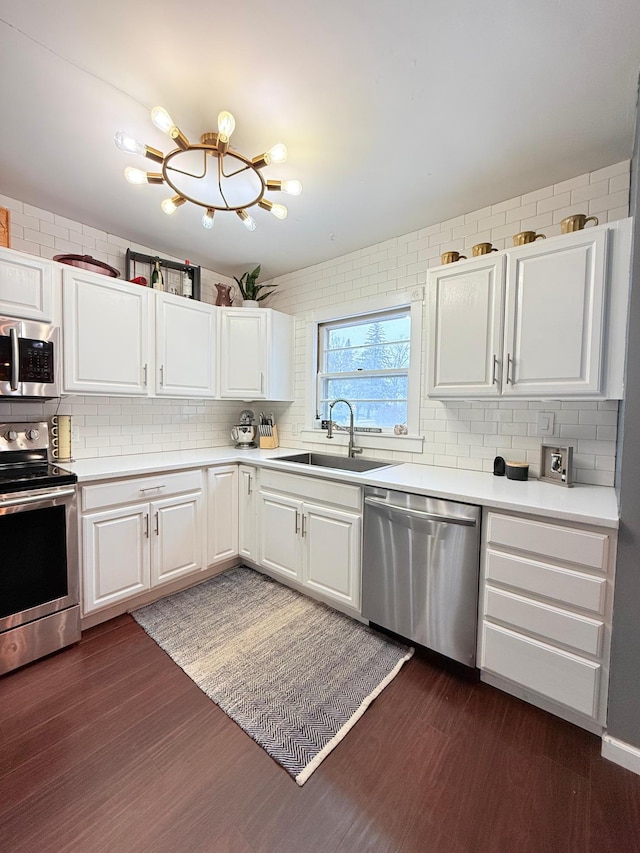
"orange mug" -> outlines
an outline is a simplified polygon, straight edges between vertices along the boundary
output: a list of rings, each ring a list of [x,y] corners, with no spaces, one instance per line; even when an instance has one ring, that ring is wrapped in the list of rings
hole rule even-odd
[[[526,244],[531,243],[538,239],[546,239],[546,235],[538,234],[534,231],[523,231],[513,236],[513,240],[514,246],[521,246]]]
[[[561,233],[564,234],[578,231],[584,229],[587,222],[592,221],[596,227],[599,223],[597,216],[588,216],[584,214],[576,214],[565,218],[561,222]]]
[[[442,264],[446,264],[456,262],[461,259],[466,259],[466,256],[462,255],[456,251],[451,251],[441,254],[441,260]]]
[[[472,255],[475,257],[484,255],[493,252],[497,252],[498,248],[494,248],[490,242],[484,242],[474,245],[472,248]]]

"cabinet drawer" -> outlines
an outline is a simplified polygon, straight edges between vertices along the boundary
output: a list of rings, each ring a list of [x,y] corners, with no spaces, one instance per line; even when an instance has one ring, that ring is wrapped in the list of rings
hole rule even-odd
[[[82,487],[82,507],[84,512],[104,507],[127,503],[137,503],[161,498],[169,495],[201,490],[203,485],[202,474],[200,469],[182,472],[106,482],[101,484]]]
[[[609,539],[607,535],[530,520],[490,513],[488,525],[488,543],[514,548],[548,557],[583,565],[597,569],[606,569]]]
[[[528,592],[601,614],[605,613],[606,579],[514,555],[495,551],[488,547],[486,553],[485,576],[488,581],[493,581],[515,587]]]
[[[296,495],[311,502],[316,501],[333,504],[360,511],[361,507],[361,487],[307,476],[286,473],[269,469],[262,469],[260,480],[261,488]]]
[[[592,662],[503,628],[485,623],[483,627],[483,638],[481,654],[481,668],[538,693],[589,717],[596,719],[601,666]]]
[[[604,625],[602,621],[585,617],[511,593],[498,590],[488,586],[485,590],[484,608],[486,616],[511,625],[517,629],[533,633],[552,641],[558,642],[595,657],[601,654]]]

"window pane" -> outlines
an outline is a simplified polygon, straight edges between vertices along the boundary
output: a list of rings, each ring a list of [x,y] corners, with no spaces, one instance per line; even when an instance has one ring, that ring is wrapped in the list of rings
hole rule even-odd
[[[325,329],[324,352],[324,372],[348,372],[360,369],[366,370],[379,369],[407,369],[409,365],[409,352],[410,318],[407,314],[391,318],[374,320],[368,320],[362,323]]]
[[[321,409],[321,416],[325,419],[329,417],[329,403],[333,400],[339,398],[347,399],[352,405],[354,410],[354,422],[356,426],[391,428],[397,424],[407,424],[407,400],[408,380],[407,376],[381,377],[352,378],[343,380],[335,379],[328,379],[323,382]],[[337,423],[346,427],[349,423],[349,411],[346,405],[338,403],[333,409],[332,418]]]

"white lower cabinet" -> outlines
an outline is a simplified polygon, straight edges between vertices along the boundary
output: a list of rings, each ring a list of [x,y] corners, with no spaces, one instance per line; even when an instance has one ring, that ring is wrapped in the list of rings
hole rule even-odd
[[[238,554],[238,467],[236,464],[209,468],[207,474],[207,562],[209,566],[222,562]]]
[[[242,557],[257,563],[257,520],[259,477],[259,469],[252,466],[240,464],[238,468],[238,553]]]
[[[315,591],[322,597],[342,604],[360,612],[361,538],[361,491],[359,487],[264,469],[261,480],[258,520],[258,556],[260,565],[274,573],[298,583],[304,588]]]
[[[202,570],[204,563],[204,499],[201,470],[112,481],[82,487],[83,614],[88,614],[125,600],[154,587]]]
[[[486,511],[484,522],[478,659],[483,679],[593,731],[598,731],[605,724],[616,535],[615,531]]]

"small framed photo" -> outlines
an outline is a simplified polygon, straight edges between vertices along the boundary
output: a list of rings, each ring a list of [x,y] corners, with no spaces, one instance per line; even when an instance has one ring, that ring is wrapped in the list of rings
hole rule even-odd
[[[569,446],[548,445],[544,444],[541,446],[540,477],[541,481],[554,483],[561,486],[572,487],[572,468],[573,448]]]

